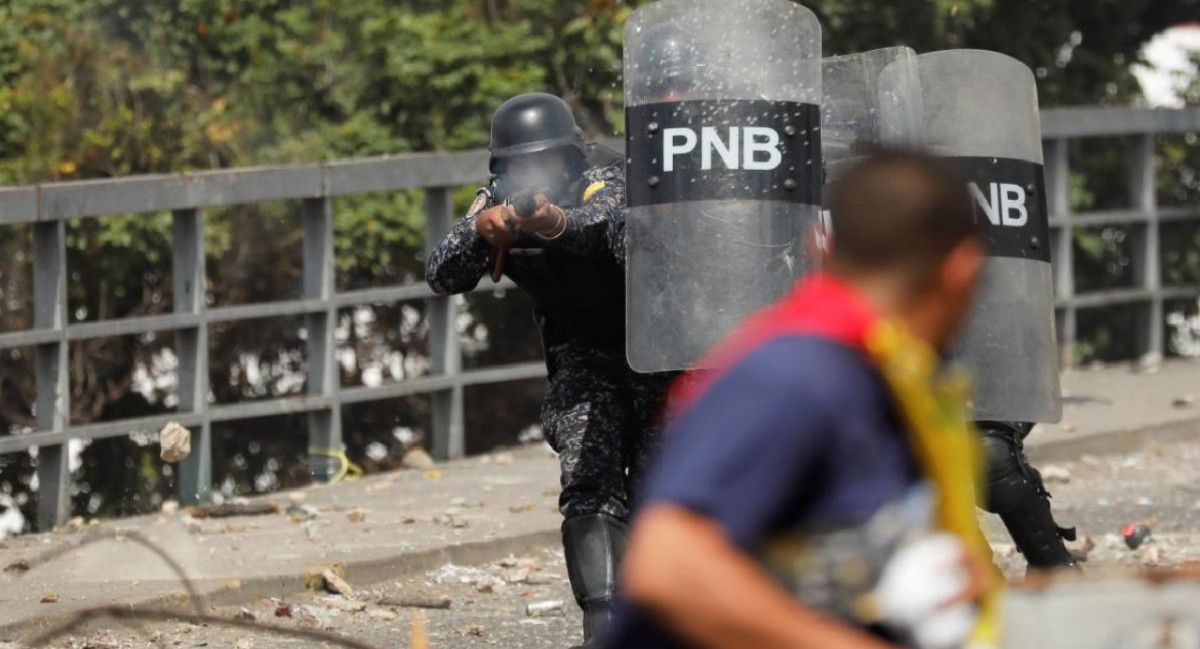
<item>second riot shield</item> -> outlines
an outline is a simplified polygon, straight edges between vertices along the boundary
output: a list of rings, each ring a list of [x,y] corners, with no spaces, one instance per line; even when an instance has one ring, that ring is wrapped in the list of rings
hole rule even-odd
[[[876,148],[885,145],[919,148],[924,145],[924,129],[920,82],[915,51],[907,47],[892,47],[871,51],[825,58],[822,62],[822,155],[826,187],[847,168]]]
[[[687,369],[746,316],[782,296],[807,269],[804,240],[818,216],[820,184],[820,25],[812,12],[787,0],[665,0],[635,10],[625,27],[625,85],[627,145],[627,354],[631,367],[641,372]]]
[[[975,387],[973,419],[1055,423],[1062,415],[1047,212],[1038,103],[1034,76],[1026,65],[999,53],[973,50],[951,50],[918,56],[928,146],[933,152],[952,161],[966,177],[989,254],[977,293],[971,318],[957,347],[958,356],[971,368]]]

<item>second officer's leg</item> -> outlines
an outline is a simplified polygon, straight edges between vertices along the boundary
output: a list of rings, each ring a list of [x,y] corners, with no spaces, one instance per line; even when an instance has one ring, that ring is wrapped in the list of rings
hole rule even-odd
[[[976,422],[982,433],[987,462],[986,509],[1000,516],[1018,549],[1025,557],[1030,567],[1036,569],[1048,569],[1077,566],[1076,561],[1064,545],[1064,540],[1075,540],[1075,530],[1059,527],[1053,517],[1047,492],[1038,471],[1028,463],[1023,451],[1023,440],[1031,425],[1027,424],[1000,422]]]
[[[631,502],[635,501],[640,494],[647,466],[661,446],[662,420],[667,392],[672,381],[679,373],[638,374],[628,369],[627,394],[629,415],[624,444],[627,473],[626,491]]]

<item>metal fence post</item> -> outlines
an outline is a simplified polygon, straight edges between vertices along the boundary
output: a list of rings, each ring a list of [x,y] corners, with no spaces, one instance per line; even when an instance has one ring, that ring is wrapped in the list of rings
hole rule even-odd
[[[208,398],[209,392],[207,323],[201,322],[194,326],[178,330],[175,335],[176,342],[179,409],[180,413],[198,413],[202,415],[201,424],[192,427],[192,453],[178,465],[179,499],[185,505],[206,501],[211,497],[212,479],[211,427],[208,417]],[[206,307],[206,265],[203,215],[199,209],[173,211],[172,247],[173,311],[178,314],[202,314]]]
[[[461,369],[461,355],[456,324],[457,310],[452,296],[438,296],[429,299],[428,306],[430,360],[432,374],[459,377]],[[450,389],[434,392],[431,397],[432,423],[432,455],[439,460],[461,457],[465,452],[463,412],[463,386],[458,380]],[[453,227],[453,203],[450,189],[442,187],[427,188],[425,195],[426,221],[425,247],[427,256]]]
[[[1059,221],[1062,225],[1051,232],[1054,291],[1058,300],[1066,302],[1057,320],[1061,367],[1068,368],[1075,364],[1075,344],[1077,333],[1076,309],[1069,301],[1075,294],[1074,277],[1073,233],[1070,205],[1068,139],[1054,139],[1046,142],[1045,152],[1048,193],[1048,206],[1051,218]]]
[[[36,349],[36,422],[39,430],[59,432],[67,429],[70,423],[69,378],[69,348],[66,336],[67,316],[67,272],[65,230],[66,221],[35,224],[33,230],[34,328],[56,329],[59,335],[56,341],[39,344]],[[37,529],[45,531],[67,520],[70,510],[69,502],[71,478],[68,443],[39,446],[37,463],[38,495]]]
[[[332,299],[335,287],[335,267],[332,198],[327,197],[306,199],[303,203],[304,237],[304,274],[303,293],[305,298],[326,301],[324,310],[306,314],[307,352],[307,394],[332,397],[330,405],[326,408],[310,412],[308,416],[309,454],[310,473],[314,481],[327,482],[337,474],[339,466],[326,454],[343,452],[341,408],[337,398],[340,391],[340,373],[336,362],[337,343],[335,339],[337,311]]]
[[[1154,356],[1162,354],[1164,346],[1164,331],[1163,299],[1161,291],[1160,237],[1159,218],[1157,206],[1155,157],[1156,139],[1154,134],[1138,135],[1133,139],[1130,174],[1130,191],[1131,207],[1145,216],[1145,225],[1134,229],[1131,255],[1135,284],[1151,293],[1149,300],[1138,312],[1137,328],[1141,354]]]

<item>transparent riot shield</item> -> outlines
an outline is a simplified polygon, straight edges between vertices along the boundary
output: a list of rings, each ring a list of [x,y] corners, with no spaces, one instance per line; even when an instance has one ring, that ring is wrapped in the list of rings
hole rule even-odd
[[[1061,415],[1061,396],[1055,326],[1047,208],[1036,84],[1029,68],[1015,59],[991,51],[951,50],[918,56],[927,143],[933,152],[953,161],[967,178],[990,254],[971,316],[956,353],[971,368],[975,384],[974,419],[1054,423]]]
[[[826,186],[873,149],[883,145],[917,148],[924,146],[924,129],[920,82],[915,51],[907,47],[891,47],[866,52],[825,58],[822,63],[823,104],[822,109],[822,154]]]
[[[689,368],[743,318],[783,295],[806,270],[804,238],[818,217],[821,84],[819,23],[810,11],[787,0],[665,0],[634,11],[625,28],[625,87],[627,143],[627,356],[632,367],[641,373]]]

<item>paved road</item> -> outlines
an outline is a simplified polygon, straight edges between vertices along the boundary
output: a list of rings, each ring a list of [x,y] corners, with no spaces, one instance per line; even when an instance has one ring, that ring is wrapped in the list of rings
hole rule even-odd
[[[359,600],[368,604],[366,612],[346,611],[347,604],[327,595],[307,594],[285,598],[294,612],[291,618],[275,618],[276,602],[264,598],[242,606],[218,607],[219,615],[232,618],[244,608],[259,620],[288,627],[327,628],[382,647],[409,647],[413,610],[389,608],[389,613],[374,612],[381,597],[448,597],[453,603],[449,610],[422,610],[431,647],[528,647],[532,649],[560,649],[578,640],[578,616],[571,601],[560,551],[536,548],[519,558],[464,567],[448,565],[409,578],[359,586]],[[1164,566],[1200,559],[1200,441],[1151,445],[1136,453],[1101,458],[1089,457],[1055,466],[1048,471],[1068,478],[1051,484],[1058,514],[1096,541],[1087,568],[1094,573],[1113,566],[1144,565],[1152,561]],[[150,625],[149,633],[160,633],[168,646],[201,647],[250,647],[321,647],[319,642],[248,636],[244,632],[174,623]],[[151,643],[133,631],[107,628],[69,638],[56,647],[152,647]],[[1126,523],[1148,521],[1155,532],[1150,543],[1135,552],[1127,550],[1115,536]],[[1009,575],[1017,576],[1024,570],[1019,555],[1012,553],[1006,537],[994,521],[988,521],[989,533]],[[525,611],[530,602],[564,601],[564,610],[545,617],[529,617]],[[384,620],[392,610],[400,617]]]

